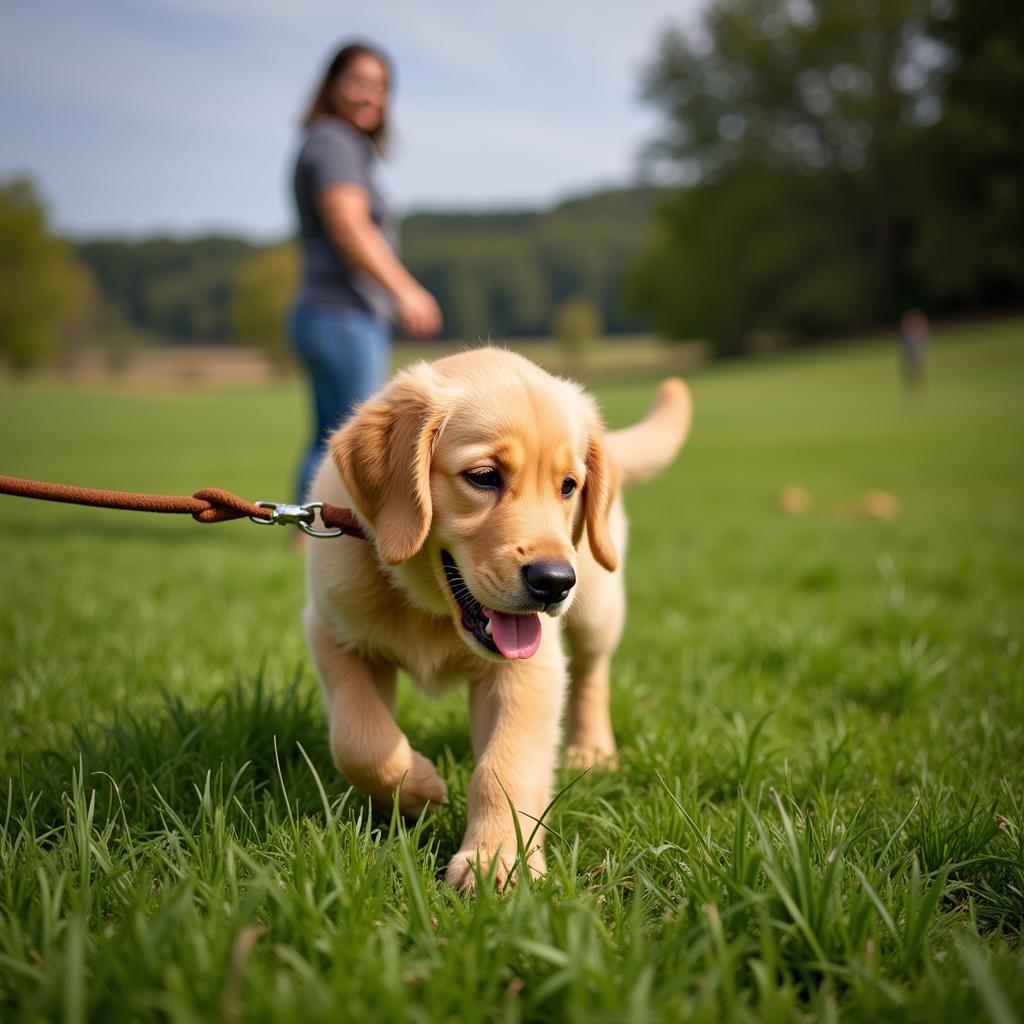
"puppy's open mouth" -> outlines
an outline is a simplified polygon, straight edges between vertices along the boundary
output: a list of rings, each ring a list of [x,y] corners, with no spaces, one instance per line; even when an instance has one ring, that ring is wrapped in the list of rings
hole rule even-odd
[[[441,550],[441,561],[449,587],[462,612],[462,625],[486,650],[509,659],[527,659],[537,652],[541,638],[541,625],[539,615],[532,613],[511,614],[488,608],[474,598],[464,580],[455,561],[448,552]]]

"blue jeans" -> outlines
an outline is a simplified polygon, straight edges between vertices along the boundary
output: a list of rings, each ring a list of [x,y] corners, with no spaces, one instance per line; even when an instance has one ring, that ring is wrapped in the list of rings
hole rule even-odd
[[[323,453],[326,439],[360,401],[381,387],[388,371],[390,355],[390,332],[388,326],[370,313],[355,309],[336,309],[298,305],[291,311],[289,326],[293,347],[309,373],[315,414],[314,430],[300,467],[297,483],[298,501],[307,501],[309,486]]]

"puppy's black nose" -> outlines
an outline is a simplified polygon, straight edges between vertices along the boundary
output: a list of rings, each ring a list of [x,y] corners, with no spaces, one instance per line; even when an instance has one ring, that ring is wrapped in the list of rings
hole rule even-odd
[[[528,591],[537,600],[546,605],[559,603],[566,598],[576,581],[575,573],[571,565],[565,562],[550,560],[542,560],[522,566],[522,575]]]

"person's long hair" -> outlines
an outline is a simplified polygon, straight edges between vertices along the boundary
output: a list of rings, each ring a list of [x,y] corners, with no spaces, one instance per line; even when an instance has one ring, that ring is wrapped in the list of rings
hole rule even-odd
[[[334,106],[331,96],[332,88],[338,77],[343,74],[353,60],[361,56],[369,56],[379,61],[385,70],[389,91],[393,84],[393,69],[390,61],[380,49],[365,43],[348,43],[340,48],[328,65],[317,87],[312,101],[302,121],[303,126],[308,128],[321,118],[327,116],[340,116]],[[376,128],[367,133],[378,151],[382,153],[388,134],[388,119],[386,105],[381,114],[381,120]]]

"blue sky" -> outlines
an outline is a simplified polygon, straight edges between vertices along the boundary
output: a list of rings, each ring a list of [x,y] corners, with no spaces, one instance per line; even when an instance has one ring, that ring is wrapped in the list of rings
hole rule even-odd
[[[639,150],[656,129],[657,115],[638,100],[639,75],[665,25],[694,23],[700,0],[516,0],[498,5],[448,1],[372,0],[368,4],[304,0],[7,0],[0,5],[0,176],[28,171],[40,185],[57,227],[75,235],[223,229],[266,238],[290,231],[289,163],[298,138],[297,121],[324,64],[339,42],[355,35],[375,41],[390,53],[397,69],[396,144],[382,180],[402,209],[543,205],[590,187],[628,183],[636,174]]]

